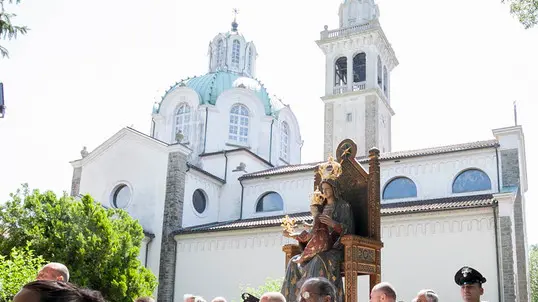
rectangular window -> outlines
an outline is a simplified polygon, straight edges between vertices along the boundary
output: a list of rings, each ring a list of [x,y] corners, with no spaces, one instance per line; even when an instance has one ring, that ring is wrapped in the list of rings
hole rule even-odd
[[[348,122],[352,122],[352,113],[347,113],[346,116],[346,121]]]

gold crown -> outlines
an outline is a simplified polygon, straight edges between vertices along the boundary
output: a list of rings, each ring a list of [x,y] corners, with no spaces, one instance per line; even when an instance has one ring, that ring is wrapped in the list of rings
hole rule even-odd
[[[329,156],[329,157],[328,161],[319,165],[317,173],[321,176],[321,180],[336,180],[342,173],[342,168],[340,164],[334,160],[332,156]]]

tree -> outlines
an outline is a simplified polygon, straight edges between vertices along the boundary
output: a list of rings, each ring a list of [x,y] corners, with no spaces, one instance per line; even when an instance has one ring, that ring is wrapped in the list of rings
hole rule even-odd
[[[16,17],[16,14],[6,12],[4,6],[6,1],[11,4],[13,3],[13,0],[0,0],[0,39],[4,40],[9,39],[9,40],[17,38],[18,33],[19,34],[25,35],[29,29],[25,26],[17,26],[12,24],[11,21],[12,18]],[[6,48],[0,45],[0,53],[2,57],[8,57],[9,54]],[[15,0],[16,4],[20,3],[20,0]]]
[[[523,25],[525,29],[529,29],[538,23],[538,0],[502,0],[503,4],[505,2],[509,3],[510,7],[510,11],[512,15],[516,16],[521,24]]]
[[[249,286],[245,286],[241,285],[240,288],[240,292],[243,293],[248,293],[258,298],[260,298],[264,293],[269,292],[280,292],[283,282],[283,278],[266,278],[265,283],[255,288]]]
[[[538,245],[532,245],[530,249],[529,262],[530,279],[531,297],[531,301],[534,302],[538,302]]]
[[[0,302],[11,302],[16,293],[21,289],[23,285],[35,279],[39,270],[45,262],[42,256],[35,257],[33,251],[27,248],[22,249],[20,248],[14,248],[11,252],[9,256],[0,255]]]
[[[124,211],[119,209],[106,209],[87,195],[78,200],[64,194],[59,199],[54,193],[49,191],[42,193],[36,190],[30,194],[27,186],[23,186],[22,190],[18,190],[5,205],[0,206],[0,234],[7,234],[0,242],[0,254],[7,254],[13,247],[23,247],[29,244],[36,253],[51,261],[64,263],[70,270],[70,281],[76,284],[98,290],[110,301],[131,302],[137,297],[151,295],[156,286],[156,277],[142,265],[138,258],[143,237],[143,228]]]

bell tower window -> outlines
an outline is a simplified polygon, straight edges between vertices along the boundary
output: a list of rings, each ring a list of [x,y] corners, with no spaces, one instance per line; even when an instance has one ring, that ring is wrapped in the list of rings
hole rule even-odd
[[[366,80],[366,54],[364,53],[359,53],[353,57],[353,81],[354,83],[358,83],[365,82]]]
[[[386,66],[384,66],[383,69],[383,90],[385,95],[388,96],[388,74]]]
[[[378,55],[377,60],[377,83],[380,88],[382,88],[382,66],[381,59]]]
[[[232,66],[237,67],[239,67],[240,53],[240,43],[238,40],[234,40],[232,46]]]
[[[336,94],[343,93],[347,91],[347,57],[341,57],[336,60],[335,65],[335,71],[334,92]]]

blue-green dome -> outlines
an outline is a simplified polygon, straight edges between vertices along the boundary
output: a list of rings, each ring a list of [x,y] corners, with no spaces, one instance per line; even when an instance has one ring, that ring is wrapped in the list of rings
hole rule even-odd
[[[187,79],[177,83],[168,90],[163,97],[163,100],[166,96],[166,95],[177,87],[188,87],[196,91],[200,95],[200,104],[208,104],[215,105],[218,97],[225,91],[234,88],[240,87],[252,90],[262,102],[265,109],[266,115],[271,115],[276,108],[274,108],[269,95],[266,89],[258,80],[230,72],[218,71],[219,72],[209,73],[202,76]],[[159,112],[160,103],[154,108],[154,112]]]

